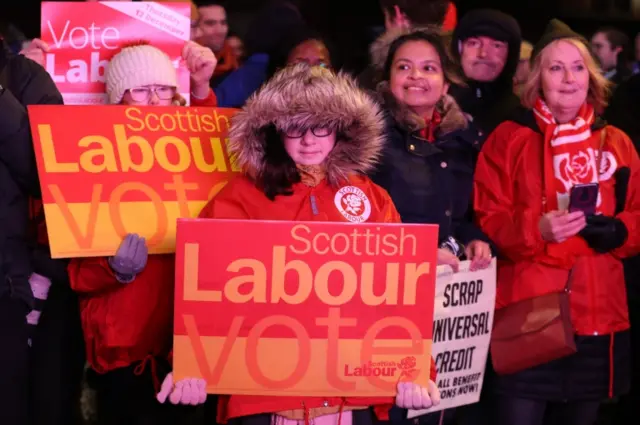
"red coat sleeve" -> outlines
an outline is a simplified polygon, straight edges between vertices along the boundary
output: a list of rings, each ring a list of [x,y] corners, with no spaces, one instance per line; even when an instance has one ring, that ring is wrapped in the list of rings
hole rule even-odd
[[[481,228],[500,250],[501,254],[513,261],[531,261],[533,257],[543,253],[545,249],[545,243],[538,229],[538,224],[540,217],[539,212],[520,206],[515,206],[513,202],[513,188],[511,176],[514,171],[512,165],[517,154],[511,149],[513,142],[510,137],[515,129],[516,124],[508,122],[499,126],[489,137],[485,143],[479,156],[474,178],[474,208],[478,222]]]
[[[70,261],[68,268],[70,283],[73,290],[84,293],[92,293],[99,292],[120,287],[121,285],[117,280],[109,265],[106,257],[95,257],[91,258],[75,258]]]
[[[217,105],[217,98],[215,94],[211,88],[207,97],[203,99],[198,99],[192,96],[190,98],[191,102],[191,106],[198,107],[196,106],[211,107],[216,107]]]
[[[631,141],[626,134],[620,132],[621,136],[619,140],[614,141],[617,148],[621,151],[619,155],[629,159],[627,164],[622,164],[618,167],[626,165],[630,168],[631,174],[629,179],[627,196],[624,211],[617,216],[625,225],[628,231],[628,237],[626,242],[619,248],[612,253],[620,258],[626,258],[640,253],[640,160],[637,152]]]
[[[222,188],[215,197],[208,202],[199,214],[199,218],[235,219],[248,219],[250,218],[243,205],[242,197],[247,195],[246,191],[248,187],[246,183],[242,179],[246,179],[243,175],[232,180]]]
[[[385,192],[386,197],[384,202],[383,207],[382,215],[384,219],[383,223],[401,223],[401,217],[389,195]]]

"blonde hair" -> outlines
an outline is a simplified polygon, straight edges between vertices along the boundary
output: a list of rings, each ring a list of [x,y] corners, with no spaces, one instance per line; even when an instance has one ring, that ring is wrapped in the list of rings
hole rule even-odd
[[[560,42],[566,42],[574,46],[578,49],[588,71],[589,75],[589,87],[587,95],[587,100],[594,108],[597,113],[602,113],[607,105],[611,84],[602,74],[599,67],[585,44],[577,38],[563,38],[554,41],[543,48],[535,57],[531,65],[531,71],[522,91],[521,99],[523,106],[532,110],[538,97],[542,96],[541,76],[543,63],[543,59],[550,48]]]

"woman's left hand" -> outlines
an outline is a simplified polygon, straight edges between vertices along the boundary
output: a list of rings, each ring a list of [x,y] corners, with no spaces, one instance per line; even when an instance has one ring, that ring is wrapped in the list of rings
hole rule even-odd
[[[465,254],[468,260],[471,260],[470,271],[479,270],[484,269],[490,266],[492,258],[490,245],[483,241],[478,240],[474,240],[467,245],[465,249]]]
[[[427,389],[411,382],[399,382],[397,386],[396,405],[401,408],[418,410],[423,409],[427,409],[439,405],[441,399],[440,392],[435,383],[430,380]]]
[[[217,64],[217,59],[211,49],[201,45],[193,41],[187,41],[184,46],[182,52],[182,56],[187,65],[190,74],[191,88],[191,92],[196,96],[200,98],[206,98],[210,89],[210,80],[213,74]]]

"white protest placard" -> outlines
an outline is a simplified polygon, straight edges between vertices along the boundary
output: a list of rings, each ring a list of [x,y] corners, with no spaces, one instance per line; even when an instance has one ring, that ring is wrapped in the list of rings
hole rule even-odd
[[[437,365],[437,385],[441,393],[442,401],[438,407],[425,410],[409,410],[407,418],[414,418],[425,414],[479,402],[489,347],[495,306],[496,280],[496,260],[494,259],[488,269],[474,271],[469,271],[470,262],[462,262],[458,273],[454,274],[449,266],[439,266],[436,285],[432,354]]]

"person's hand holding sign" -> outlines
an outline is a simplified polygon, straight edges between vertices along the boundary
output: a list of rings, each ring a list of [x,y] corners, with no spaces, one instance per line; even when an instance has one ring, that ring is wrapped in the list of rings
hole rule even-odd
[[[430,380],[427,388],[421,386],[411,382],[399,382],[397,386],[396,405],[401,408],[417,410],[430,408],[439,405],[441,400],[440,392],[435,383]]]
[[[447,248],[439,248],[437,256],[437,265],[449,265],[452,269],[454,273],[458,272],[459,268],[459,260],[457,256]]]
[[[489,244],[483,241],[479,240],[474,240],[467,245],[465,249],[465,254],[467,259],[471,261],[470,268],[471,271],[480,270],[487,268],[491,264],[492,258],[491,249]]]
[[[173,374],[169,373],[166,377],[161,386],[161,390],[157,395],[157,400],[161,403],[165,403],[168,399],[171,404],[196,405],[203,404],[206,400],[207,396],[206,389],[206,381],[203,379],[187,378],[174,383],[173,378]]]
[[[192,96],[199,99],[205,99],[209,94],[210,90],[210,80],[213,74],[217,64],[217,59],[211,49],[203,46],[193,41],[187,41],[184,46],[182,52],[182,56],[187,66],[190,73],[191,91]]]
[[[109,258],[108,262],[115,275],[116,279],[122,283],[131,283],[139,273],[143,271],[146,265],[148,257],[148,249],[145,238],[141,237],[136,234],[127,234],[119,246],[115,256]]]
[[[19,53],[35,62],[44,67],[45,65],[45,53],[48,53],[50,50],[49,45],[41,39],[35,38],[24,48]]]

